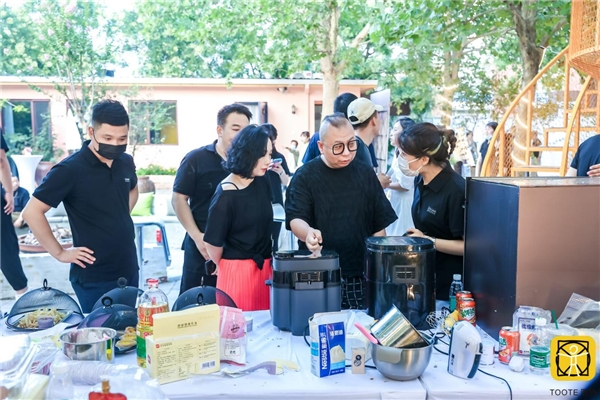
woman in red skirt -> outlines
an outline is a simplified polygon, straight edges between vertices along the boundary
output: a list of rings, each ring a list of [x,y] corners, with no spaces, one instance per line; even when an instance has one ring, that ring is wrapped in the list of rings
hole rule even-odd
[[[271,202],[272,198],[269,179],[265,176],[271,165],[272,145],[266,129],[260,126],[250,125],[240,131],[231,144],[224,166],[230,173],[219,185],[211,201],[204,239],[209,256],[217,266],[215,273],[218,275],[217,288],[228,294],[235,302],[237,307],[245,311],[266,310],[270,308],[269,289],[264,282],[272,277],[271,256],[272,243],[271,238],[271,226],[273,215]]]

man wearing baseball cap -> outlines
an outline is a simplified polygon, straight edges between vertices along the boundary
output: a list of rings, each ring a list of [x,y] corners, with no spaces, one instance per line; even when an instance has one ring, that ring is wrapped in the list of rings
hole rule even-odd
[[[370,100],[366,98],[358,98],[349,104],[347,111],[348,118],[354,129],[356,137],[359,142],[356,159],[367,164],[372,168],[374,167],[368,147],[379,134],[381,121],[377,112],[383,111],[383,107],[375,104]],[[378,173],[378,178],[381,184],[384,189],[388,187],[390,183],[390,178],[383,173]]]

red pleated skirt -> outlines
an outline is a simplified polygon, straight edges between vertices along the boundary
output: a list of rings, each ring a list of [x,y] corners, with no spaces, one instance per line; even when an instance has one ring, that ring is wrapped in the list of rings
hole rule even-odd
[[[262,270],[258,269],[255,262],[251,259],[247,260],[235,260],[221,259],[218,269],[217,289],[222,290],[232,298],[238,307],[244,311],[266,310],[270,309],[270,293],[269,288],[264,282],[272,278],[272,274],[271,259],[265,259]]]

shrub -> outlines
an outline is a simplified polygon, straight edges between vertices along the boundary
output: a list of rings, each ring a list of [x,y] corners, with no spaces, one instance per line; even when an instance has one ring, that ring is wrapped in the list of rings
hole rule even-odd
[[[151,164],[144,168],[138,168],[136,172],[137,176],[152,175],[176,175],[176,169],[174,168],[165,168],[161,166],[152,164]]]

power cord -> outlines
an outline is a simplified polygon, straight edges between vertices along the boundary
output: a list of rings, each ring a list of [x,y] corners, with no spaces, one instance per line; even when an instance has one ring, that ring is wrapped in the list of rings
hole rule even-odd
[[[487,375],[496,378],[505,382],[508,387],[510,396],[510,400],[513,400],[512,389],[508,381],[503,378],[492,374],[484,371],[480,369],[477,370]]]
[[[512,395],[512,389],[510,385],[507,380],[498,376],[494,375],[483,370],[478,368],[478,372],[479,371],[484,374],[503,381],[504,382],[505,382],[508,387],[510,396],[510,400],[512,400],[513,396]],[[441,339],[441,338],[446,335],[442,335],[442,337],[439,337],[436,335],[437,340],[442,343],[448,346],[450,344],[446,342]],[[446,355],[450,355],[446,352],[442,351],[439,349],[434,345],[434,349],[440,353]]]

